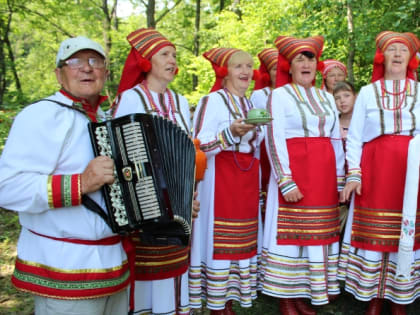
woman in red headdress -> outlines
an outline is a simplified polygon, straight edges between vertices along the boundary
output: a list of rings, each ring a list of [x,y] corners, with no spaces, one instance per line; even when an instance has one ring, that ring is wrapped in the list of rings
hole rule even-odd
[[[201,299],[206,300],[206,306],[211,310],[211,314],[227,315],[235,314],[232,309],[232,300],[238,301],[242,307],[251,307],[253,299],[257,298],[257,267],[258,237],[261,231],[261,225],[259,217],[259,165],[258,152],[263,136],[263,130],[256,125],[243,122],[248,112],[254,107],[245,95],[253,76],[253,60],[249,54],[241,50],[230,48],[214,48],[204,53],[204,57],[210,61],[216,74],[216,80],[211,93],[200,100],[194,115],[194,134],[201,142],[201,150],[206,153],[208,166],[203,180],[198,186],[198,196],[201,206],[200,216],[194,224],[190,277],[190,292],[191,306],[195,308],[201,307]]]
[[[277,67],[278,52],[276,48],[264,48],[258,55],[260,62],[260,66],[258,70],[259,74],[255,81],[254,89],[251,95],[250,99],[253,105],[257,108],[266,109],[269,96],[273,88],[275,88]],[[260,197],[262,208],[262,215],[264,220],[265,207],[267,195],[267,187],[271,170],[264,142],[264,140],[261,145],[260,159],[261,175],[261,186]]]
[[[339,231],[340,227],[338,206],[339,192],[344,185],[344,154],[340,136],[338,114],[332,95],[314,86],[316,73],[321,64],[319,60],[322,51],[324,40],[322,36],[318,36],[302,39],[280,35],[275,42],[279,52],[276,85],[267,104],[273,119],[267,128],[266,146],[272,169],[268,191],[262,255],[262,293],[280,298],[280,312],[291,315],[316,313],[303,299],[309,299],[313,305],[327,304],[332,296],[339,294],[339,284],[336,274],[339,250]]]
[[[321,89],[325,90],[331,94],[333,94],[333,90],[336,84],[341,81],[345,81],[347,76],[347,69],[345,65],[341,62],[333,59],[327,59],[323,61],[323,68],[321,72],[322,74],[322,82]]]
[[[165,117],[180,126],[188,134],[190,130],[190,113],[188,104],[186,99],[168,88],[169,83],[173,80],[177,72],[176,47],[156,30],[141,28],[129,34],[127,38],[132,48],[126,60],[118,90],[118,95],[113,108],[113,118],[134,113],[145,113]],[[144,244],[139,237],[134,235],[131,239],[135,247],[136,260],[135,265],[135,302],[134,313],[161,314],[190,314],[188,287],[189,246],[172,245],[166,246],[152,246]],[[197,203],[194,210],[198,210]]]
[[[391,301],[392,314],[405,314],[405,304],[410,304],[420,296],[420,229],[419,204],[417,200],[418,167],[408,167],[411,159],[420,157],[420,152],[415,150],[416,140],[411,139],[420,133],[420,84],[413,79],[418,65],[415,55],[420,47],[420,41],[414,34],[385,31],[378,34],[376,40],[377,51],[374,59],[372,83],[362,88],[357,98],[346,142],[348,170],[346,186],[343,191],[343,197],[348,200],[355,191],[351,205],[340,258],[339,274],[341,279],[345,280],[345,289],[359,299],[370,303],[366,314],[380,314],[384,298]],[[411,202],[411,207],[405,208]],[[417,180],[411,176],[417,176]]]
[[[266,108],[267,102],[268,97],[274,87],[275,88],[277,65],[278,53],[277,49],[273,48],[266,48],[261,51],[258,55],[260,62],[259,73],[258,77],[255,82],[254,89],[251,95],[250,99],[256,108]]]

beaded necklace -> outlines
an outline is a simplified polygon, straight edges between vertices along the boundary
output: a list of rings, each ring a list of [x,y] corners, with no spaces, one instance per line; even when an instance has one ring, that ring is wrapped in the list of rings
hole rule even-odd
[[[255,153],[251,162],[248,167],[243,168],[239,163],[238,159],[237,161],[236,153],[234,149],[232,149],[232,151],[234,158],[235,163],[238,168],[242,171],[247,171],[251,170],[255,162],[256,158]],[[233,105],[235,111],[238,115],[242,115],[237,104],[236,103],[235,99],[231,93],[225,88],[224,87],[224,91],[228,97],[229,102]],[[245,107],[245,103],[241,101],[241,107],[244,115],[245,117],[248,111],[251,107],[252,107],[249,101],[245,98],[246,99],[248,108]],[[257,142],[258,136],[258,131],[257,129],[255,139]]]
[[[166,87],[165,93],[161,94],[162,93],[159,93],[159,97],[161,104],[160,103],[161,108],[158,107],[154,101],[149,88],[148,87],[147,82],[145,79],[140,85],[145,92],[152,110],[158,113],[158,115],[163,117],[169,119],[175,123],[178,121],[176,121],[175,112],[175,107],[174,100],[173,100],[171,92]],[[169,101],[169,105],[167,108],[164,103],[165,99],[164,95],[167,94],[168,96]],[[170,116],[171,113],[171,118]]]
[[[384,100],[387,95],[398,96],[402,95],[400,96],[402,97],[398,97],[398,102],[396,105],[398,106],[394,106],[393,109],[400,109],[403,104],[405,98],[407,94],[408,83],[408,79],[405,80],[405,85],[403,90],[398,92],[393,92],[386,90],[385,82],[384,78],[381,78],[380,81],[381,88],[382,94],[381,100],[382,104],[382,107],[385,108],[385,104]]]

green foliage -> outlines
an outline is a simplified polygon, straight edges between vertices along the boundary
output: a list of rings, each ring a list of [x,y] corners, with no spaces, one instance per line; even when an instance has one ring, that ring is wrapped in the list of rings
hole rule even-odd
[[[0,110],[0,155],[3,149],[4,145],[4,144],[7,138],[9,130],[12,124],[13,118],[15,117],[16,113],[16,109],[14,108],[15,109],[10,109]]]
[[[157,28],[177,46],[178,63],[180,71],[170,88],[186,96],[191,104],[195,105],[202,96],[208,93],[214,81],[214,74],[209,62],[200,55],[212,47],[235,47],[250,52],[254,57],[256,69],[259,65],[256,55],[263,48],[273,46],[274,41],[278,35],[290,35],[298,37],[322,35],[326,38],[322,59],[334,58],[346,63],[349,50],[349,36],[347,22],[347,3],[353,7],[354,34],[356,39],[356,48],[354,64],[355,85],[359,88],[369,82],[375,48],[375,37],[381,30],[410,31],[418,35],[420,31],[419,19],[420,7],[417,0],[404,0],[397,3],[390,0],[304,0],[292,2],[284,0],[256,1],[251,0],[233,1],[224,1],[224,10],[220,11],[221,0],[201,0],[200,29],[197,34],[200,40],[199,56],[194,56],[195,16],[196,1],[186,0],[181,2],[158,22]],[[0,0],[0,12],[9,12],[8,2],[13,12],[11,28],[9,35],[15,58],[14,62],[22,87],[22,94],[19,93],[10,70],[11,61],[3,47],[6,58],[6,77],[7,89],[0,107],[19,107],[53,93],[59,88],[54,74],[55,56],[59,43],[70,35],[85,35],[104,44],[105,33],[110,36],[112,45],[109,54],[109,67],[111,75],[104,92],[113,100],[125,60],[130,48],[126,38],[129,33],[140,27],[146,27],[144,2],[137,0],[119,0],[119,2],[130,2],[142,11],[123,18],[117,17],[117,23],[110,21],[118,28],[104,29],[105,19],[101,0],[35,0],[30,2],[21,0]],[[166,11],[166,5],[172,8],[174,1],[156,1],[156,18]],[[192,75],[198,76],[198,85],[196,91],[192,89]],[[109,7],[114,1],[108,0]]]

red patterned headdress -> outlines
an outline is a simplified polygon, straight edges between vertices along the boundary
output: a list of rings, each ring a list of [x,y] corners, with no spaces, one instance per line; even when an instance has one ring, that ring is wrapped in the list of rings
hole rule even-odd
[[[401,33],[389,31],[383,31],[377,35],[376,40],[376,53],[374,59],[373,67],[372,78],[371,82],[374,82],[384,77],[385,70],[384,65],[384,57],[383,53],[387,48],[390,45],[394,43],[401,43],[405,45],[409,49],[410,55],[410,60],[407,69],[407,78],[414,79],[416,70],[419,64],[418,60],[416,57],[416,53],[420,48],[420,40],[412,33],[407,32],[405,33]]]
[[[222,88],[223,79],[228,73],[228,68],[227,70],[229,60],[233,54],[240,51],[239,49],[231,48],[213,48],[202,54],[206,59],[210,61],[215,72],[216,78],[215,82],[210,92],[218,90]]]
[[[290,64],[293,59],[299,54],[306,51],[314,54],[318,64],[317,68],[322,71],[323,63],[318,61],[322,53],[324,42],[323,36],[319,36],[309,37],[304,39],[300,39],[288,36],[280,36],[275,40],[275,44],[278,50],[279,54],[278,59],[276,81],[276,87],[282,86],[286,84],[291,82],[291,77],[289,74]]]
[[[118,94],[134,86],[144,80],[146,73],[151,70],[151,65],[150,60],[154,54],[164,47],[167,46],[171,46],[175,48],[174,44],[154,29],[150,28],[141,28],[131,33],[126,37],[132,48],[126,60],[118,89]]]
[[[260,62],[260,66],[258,70],[259,72],[259,76],[258,81],[257,79],[255,83],[254,90],[261,89],[271,85],[270,72],[273,67],[277,64],[278,54],[277,49],[273,48],[266,48],[261,51],[258,55]]]
[[[323,80],[322,81],[321,89],[324,89],[325,84],[325,80],[329,71],[336,67],[343,71],[345,75],[346,78],[347,76],[347,68],[342,62],[332,59],[325,59],[327,60],[323,60],[324,68],[323,66],[322,75]]]

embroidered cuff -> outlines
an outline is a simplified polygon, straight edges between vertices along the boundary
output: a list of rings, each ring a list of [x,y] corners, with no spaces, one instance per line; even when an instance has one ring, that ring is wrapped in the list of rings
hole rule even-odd
[[[345,183],[346,181],[344,176],[337,176],[337,188],[339,192],[343,190],[345,185]]]
[[[279,186],[279,188],[283,196],[294,189],[298,187],[297,186],[296,184],[290,176],[285,176],[283,177],[282,177],[278,184]]]
[[[234,137],[231,132],[229,127],[227,127],[219,133],[218,137],[223,149],[225,149],[235,144],[240,143],[240,138],[238,137]]]
[[[350,182],[354,181],[361,182],[361,178],[362,174],[361,173],[361,169],[359,168],[355,168],[357,169],[349,169],[347,174],[346,177],[346,182]]]
[[[48,182],[47,186],[48,192],[48,202],[50,208],[55,208],[76,206],[81,204],[81,174],[76,174],[72,175],[52,175],[48,176]]]

